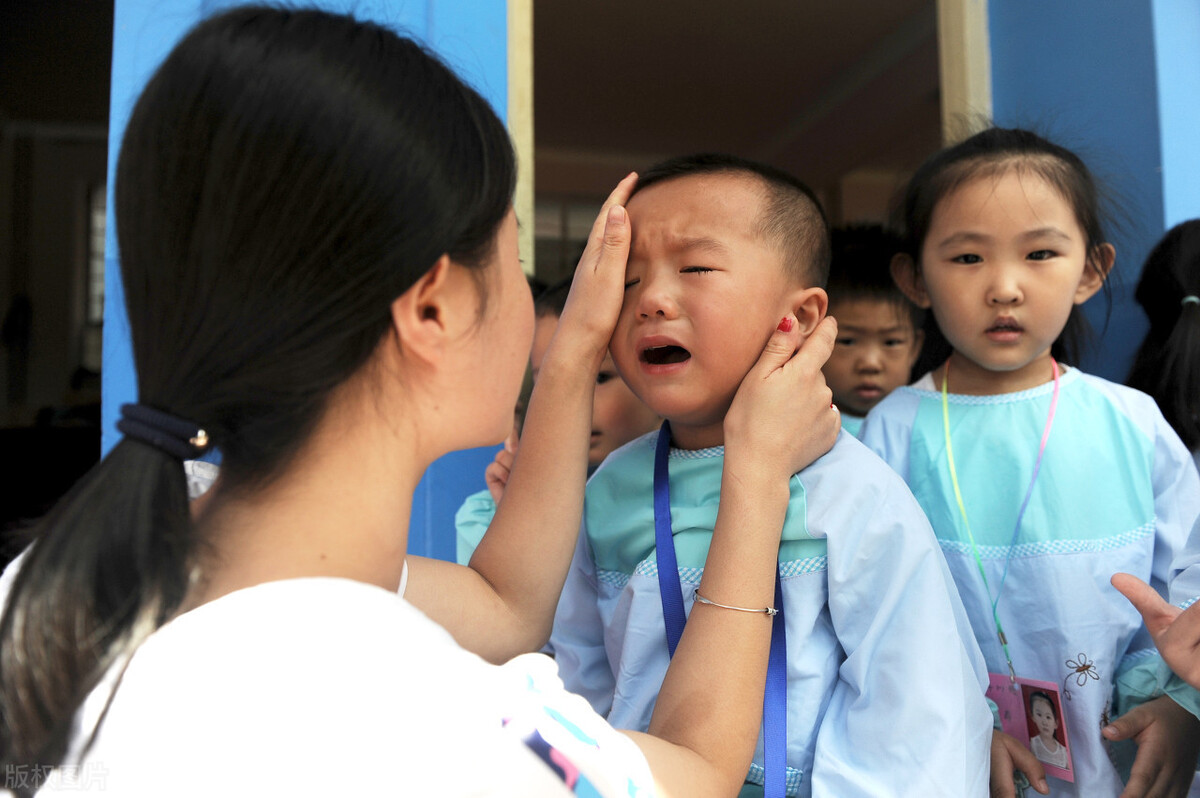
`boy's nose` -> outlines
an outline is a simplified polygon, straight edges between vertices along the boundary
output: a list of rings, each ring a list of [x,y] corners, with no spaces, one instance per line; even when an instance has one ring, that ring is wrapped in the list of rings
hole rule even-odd
[[[652,279],[648,278],[643,278],[638,297],[637,311],[640,318],[647,319],[652,317],[673,318],[678,315],[678,309],[674,299],[665,281],[661,279]]]
[[[866,347],[860,354],[856,362],[856,367],[860,373],[877,373],[882,370],[882,358],[881,353],[876,347]]]

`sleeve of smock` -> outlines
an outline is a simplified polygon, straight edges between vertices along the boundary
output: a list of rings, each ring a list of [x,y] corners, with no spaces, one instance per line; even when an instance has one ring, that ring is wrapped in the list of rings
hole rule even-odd
[[[895,794],[934,796],[980,796],[987,795],[993,718],[983,696],[987,685],[986,668],[942,553],[919,506],[900,480],[881,469],[879,474],[858,474],[877,486],[877,495],[829,537],[829,605],[832,623],[846,656],[818,736],[813,778],[813,795],[872,796]]]
[[[897,391],[888,396],[868,414],[858,434],[859,440],[892,467],[903,479],[907,480],[909,467],[909,452],[913,419],[916,412],[917,400]]]
[[[1155,418],[1156,430],[1153,477],[1155,499],[1156,535],[1150,585],[1179,605],[1197,597],[1181,597],[1181,592],[1200,589],[1200,557],[1195,536],[1200,510],[1200,480],[1192,456],[1163,418],[1159,415]],[[1165,693],[1182,706],[1200,718],[1200,693],[1173,674],[1156,653],[1124,666],[1115,685],[1115,706],[1122,715],[1138,705]],[[1144,629],[1139,635],[1148,647],[1153,645]]]
[[[496,505],[489,491],[485,489],[467,497],[456,513],[455,518],[457,536],[456,561],[461,565],[468,565],[475,549],[486,532],[496,512]]]
[[[611,709],[615,687],[615,679],[607,657],[604,641],[604,629],[599,609],[599,593],[595,567],[587,537],[585,524],[578,537],[576,549],[558,605],[550,641],[563,683],[567,690],[585,697],[599,715],[606,717]]]

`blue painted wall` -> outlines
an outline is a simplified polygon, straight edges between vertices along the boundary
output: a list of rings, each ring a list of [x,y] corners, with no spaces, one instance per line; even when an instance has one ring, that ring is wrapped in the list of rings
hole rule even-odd
[[[361,18],[373,20],[426,42],[491,102],[503,119],[507,110],[507,0],[426,0],[422,2],[399,2],[395,0],[311,0],[289,4],[352,13]],[[243,4],[240,0],[116,0],[110,105],[109,208],[114,207],[111,196],[120,141],[130,113],[142,87],[178,39],[197,21],[225,8]],[[409,543],[410,552],[454,560],[455,547],[453,514],[467,494],[484,489],[483,471],[495,453],[495,447],[452,454],[431,466],[414,497]],[[106,305],[103,372],[102,449],[105,453],[120,439],[115,427],[121,403],[136,401],[137,389],[119,268],[119,257],[114,228],[114,215],[110,213],[106,235]]]
[[[1189,219],[1200,218],[1200,3],[1193,0],[1157,0],[1152,4],[1156,62],[1159,81],[1160,144],[1163,162],[1163,213],[1165,227],[1169,228]]]
[[[1000,125],[1031,127],[1079,153],[1113,194],[1125,216],[1110,235],[1117,250],[1116,276],[1111,280],[1113,309],[1097,351],[1083,359],[1083,369],[1122,382],[1148,326],[1132,295],[1145,257],[1167,226],[1200,214],[1200,158],[1196,131],[1200,116],[1200,5],[1191,0],[994,0],[989,5],[994,120]],[[1106,305],[1098,296],[1085,309],[1098,332],[1104,326]]]

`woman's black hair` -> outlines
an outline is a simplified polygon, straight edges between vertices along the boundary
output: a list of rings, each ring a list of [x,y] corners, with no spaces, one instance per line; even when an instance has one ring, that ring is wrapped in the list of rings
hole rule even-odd
[[[331,392],[365,367],[390,329],[390,305],[444,254],[473,270],[484,300],[484,275],[500,224],[510,207],[516,168],[507,131],[487,103],[421,46],[379,26],[320,11],[241,7],[202,22],[177,45],[147,84],[128,121],[116,171],[115,204],[118,241],[140,402],[203,426],[223,454],[221,490],[226,496],[260,487],[284,470],[320,419]],[[4,766],[61,764],[78,707],[104,674],[179,609],[200,544],[191,522],[181,462],[143,443],[125,438],[43,519],[18,574],[0,625],[0,750]]]
[[[1200,449],[1200,218],[1179,224],[1166,233],[1147,258],[1135,295],[1150,321],[1150,327],[1126,381],[1128,385],[1152,395],[1167,420],[1190,450]]]
[[[902,251],[911,256],[919,271],[921,253],[937,204],[944,198],[975,178],[998,176],[1013,169],[1040,177],[1052,186],[1068,201],[1084,234],[1088,256],[1086,268],[1097,269],[1100,247],[1109,240],[1104,232],[1112,212],[1107,208],[1111,201],[1100,189],[1088,168],[1076,154],[1028,130],[991,127],[931,156],[915,172],[893,208],[891,224],[901,238]],[[1077,364],[1083,349],[1091,340],[1091,329],[1080,307],[1074,305],[1064,329],[1052,347],[1052,352],[1057,359]],[[950,354],[950,347],[930,314],[926,324],[926,343],[921,364],[936,360],[936,366]],[[1111,314],[1111,290],[1105,274],[1103,292]]]

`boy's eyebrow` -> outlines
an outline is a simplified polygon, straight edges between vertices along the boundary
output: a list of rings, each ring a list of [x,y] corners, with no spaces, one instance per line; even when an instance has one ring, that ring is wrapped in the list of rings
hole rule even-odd
[[[911,325],[900,324],[890,327],[880,329],[863,327],[845,324],[839,324],[839,332],[877,332],[881,334],[890,334],[900,332],[906,332],[912,329]],[[836,319],[836,314],[830,314],[835,316]]]
[[[706,237],[680,237],[671,242],[674,249],[682,251],[698,250],[710,252],[717,254],[728,254],[729,251],[727,246],[721,242],[715,239]]]

